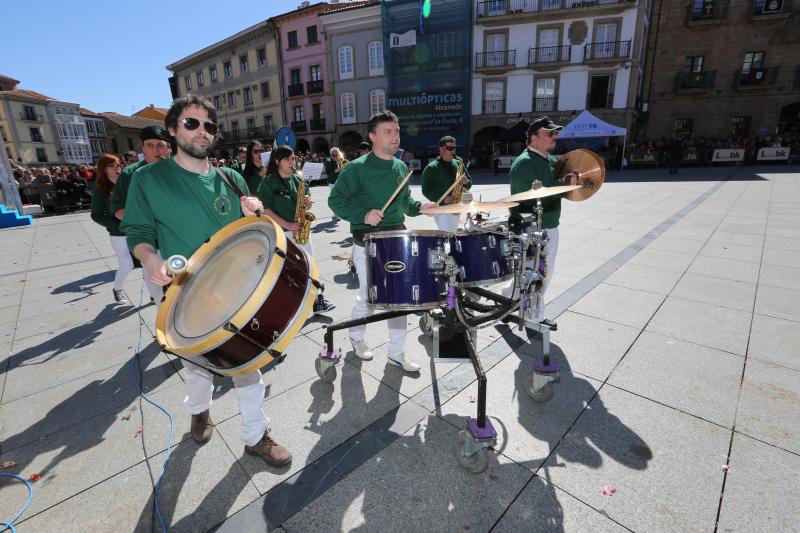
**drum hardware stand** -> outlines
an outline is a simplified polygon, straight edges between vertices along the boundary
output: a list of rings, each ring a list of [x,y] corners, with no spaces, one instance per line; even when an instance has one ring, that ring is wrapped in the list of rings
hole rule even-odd
[[[320,379],[324,382],[330,382],[334,381],[337,375],[336,364],[341,360],[342,354],[342,348],[334,349],[333,338],[333,332],[350,328],[354,326],[364,325],[393,318],[416,313],[418,310],[403,310],[401,311],[389,311],[373,314],[365,317],[354,319],[345,319],[325,326],[326,330],[324,338],[324,344],[315,362],[315,368]]]

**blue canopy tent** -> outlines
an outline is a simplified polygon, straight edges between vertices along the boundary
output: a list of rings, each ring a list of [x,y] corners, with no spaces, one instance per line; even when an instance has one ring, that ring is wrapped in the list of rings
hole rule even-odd
[[[627,132],[626,128],[618,127],[608,123],[600,119],[589,112],[584,110],[574,119],[568,123],[559,135],[558,139],[594,138],[599,137],[612,137],[623,136],[623,152],[621,160],[624,161],[624,156],[625,144]]]

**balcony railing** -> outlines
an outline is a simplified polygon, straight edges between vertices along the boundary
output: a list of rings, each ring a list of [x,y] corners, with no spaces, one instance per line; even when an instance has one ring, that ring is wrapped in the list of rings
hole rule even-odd
[[[33,134],[32,132],[31,137],[31,141],[35,143],[39,143],[44,142],[43,136],[40,134]]]
[[[728,0],[694,0],[688,7],[688,19],[690,22],[699,21],[706,21],[724,18],[727,10]]]
[[[715,79],[716,71],[700,71],[698,72],[679,72],[676,76],[676,91],[692,89],[708,89],[713,88]]]
[[[551,97],[536,97],[534,101],[534,110],[537,112],[553,112],[557,110],[558,106],[557,101],[557,96]]]
[[[20,115],[20,119],[26,121],[39,122],[43,122],[43,115],[35,113],[22,112]]]
[[[600,7],[629,4],[633,4],[636,0],[485,0],[477,3],[477,17],[495,17],[511,15],[545,13],[555,10]]]
[[[593,60],[603,60],[629,58],[631,50],[631,40],[621,41],[586,44],[584,47],[584,61]]]
[[[529,49],[528,62],[528,66],[562,62],[570,62],[572,45],[566,45],[564,46],[542,47]]]
[[[324,91],[324,85],[322,80],[316,80],[314,81],[310,81],[306,83],[307,91],[308,94],[320,93]]]
[[[483,114],[500,114],[505,113],[505,99],[489,99],[487,100],[483,100],[483,104],[482,108]]]
[[[304,93],[304,88],[302,82],[297,84],[290,84],[288,87],[288,96],[293,97],[298,96],[302,96]]]
[[[749,69],[744,69],[735,71],[734,76],[734,88],[754,88],[774,85],[777,79],[779,67],[752,67]]]
[[[310,127],[311,131],[323,131],[326,129],[325,124],[325,118],[312,118],[310,122]]]
[[[292,121],[291,124],[291,128],[296,132],[306,132],[307,130],[307,122],[304,120],[300,121]]]
[[[503,69],[514,68],[516,63],[516,50],[501,50],[503,51],[481,52],[476,53],[476,58],[475,69]]]

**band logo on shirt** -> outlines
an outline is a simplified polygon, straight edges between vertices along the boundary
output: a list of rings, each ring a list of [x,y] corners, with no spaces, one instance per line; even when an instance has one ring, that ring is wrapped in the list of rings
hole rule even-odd
[[[214,198],[213,203],[214,210],[219,214],[224,216],[230,213],[232,209],[232,205],[230,200],[227,195],[220,195]]]

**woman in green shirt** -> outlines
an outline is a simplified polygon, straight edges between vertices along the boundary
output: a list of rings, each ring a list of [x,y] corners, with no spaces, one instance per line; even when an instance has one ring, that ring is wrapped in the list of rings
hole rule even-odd
[[[111,209],[111,195],[118,178],[122,169],[121,161],[114,155],[104,154],[98,159],[97,168],[97,185],[92,197],[91,212],[92,220],[105,227],[111,238],[111,243],[117,257],[118,265],[114,281],[113,294],[116,302],[127,303],[127,299],[123,291],[124,282],[134,267],[133,261],[128,249],[125,235],[119,228],[120,221],[114,215]]]
[[[246,151],[246,162],[242,174],[246,182],[251,193],[256,192],[262,180],[262,166],[261,155],[263,148],[260,142],[253,140],[248,145]]]
[[[294,232],[298,231],[300,226],[295,220],[298,197],[298,193],[303,195],[305,208],[309,210],[313,204],[309,194],[309,189],[295,169],[296,158],[292,149],[288,146],[282,146],[273,150],[267,169],[267,176],[258,186],[257,195],[264,208],[264,214],[271,218],[284,229],[287,238],[296,243],[294,236]],[[314,307],[314,313],[332,310],[336,306],[323,298],[321,293]],[[308,239],[305,244],[297,244],[312,256],[315,255],[310,233]]]

